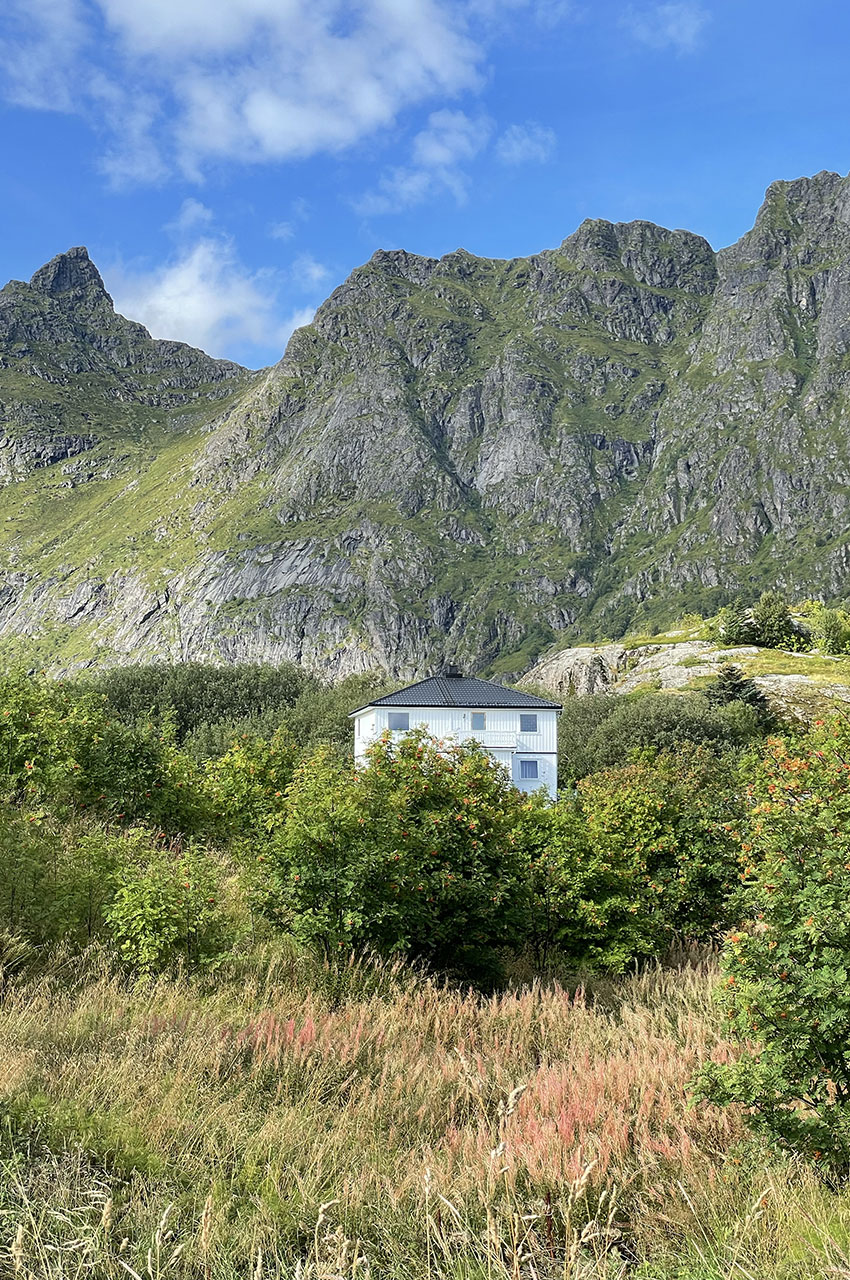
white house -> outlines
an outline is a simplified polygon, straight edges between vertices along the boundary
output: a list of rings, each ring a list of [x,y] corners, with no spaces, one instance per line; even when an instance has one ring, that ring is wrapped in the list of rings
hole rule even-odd
[[[356,762],[363,762],[367,748],[386,731],[398,736],[422,727],[437,739],[476,740],[496,759],[506,766],[516,787],[526,792],[545,787],[553,799],[557,793],[557,719],[562,705],[476,678],[464,677],[458,669],[449,667],[443,675],[432,676],[351,712],[355,733],[354,753]]]

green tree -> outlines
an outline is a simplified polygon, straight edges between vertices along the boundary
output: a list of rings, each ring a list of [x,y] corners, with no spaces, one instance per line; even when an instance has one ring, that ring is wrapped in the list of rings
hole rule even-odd
[[[563,787],[594,771],[599,766],[595,747],[590,744],[593,739],[596,744],[604,740],[604,734],[596,731],[618,710],[618,699],[611,694],[599,694],[567,696],[558,721],[558,783]],[[545,691],[541,691],[541,696],[549,696]]]
[[[333,744],[349,752],[353,743],[353,729],[350,713],[355,709],[390,691],[393,686],[379,673],[368,673],[348,676],[333,686],[313,686],[305,690],[284,718],[283,722],[294,742],[303,750],[311,749],[323,744]]]
[[[498,966],[498,948],[513,938],[519,921],[518,863],[510,835],[521,798],[502,768],[476,743],[440,747],[425,734],[410,734],[398,742],[381,739],[369,751],[369,766],[357,771],[328,746],[300,765],[289,790],[286,820],[270,846],[279,917],[300,937],[323,948],[328,956],[371,948],[382,954],[404,953],[444,972],[485,980]]]
[[[195,767],[176,746],[171,725],[148,722],[129,727],[112,714],[102,696],[68,684],[16,674],[0,677],[0,787],[10,799],[48,805],[60,815],[83,809],[128,824],[145,820],[170,832],[199,830],[205,823],[204,799]]]
[[[741,703],[753,709],[763,724],[767,725],[774,719],[767,698],[754,680],[745,677],[740,667],[730,662],[724,662],[719,668],[715,679],[704,689],[705,697],[711,706],[722,707],[735,703]]]
[[[660,692],[613,700],[616,704],[612,712],[591,731],[581,756],[583,767],[592,772],[626,763],[637,753],[675,751],[684,743],[700,743],[717,753],[742,747],[763,735],[760,717],[754,709],[741,703],[714,706],[700,693],[681,694]]]
[[[734,768],[704,747],[691,747],[647,761],[591,775],[579,784],[578,793],[587,828],[587,840],[595,855],[624,875],[647,943],[643,954],[659,954],[675,937],[703,941],[713,937],[728,921],[727,899],[737,877],[736,845],[723,823],[737,816]]]
[[[286,806],[285,793],[292,780],[299,754],[286,729],[278,729],[269,739],[244,733],[219,759],[207,763],[205,774],[205,787],[218,830],[231,835],[267,835],[278,827],[284,819]]]
[[[172,723],[175,741],[179,744],[203,726],[209,727],[222,723],[244,723],[276,716],[279,725],[282,712],[294,705],[301,693],[318,684],[317,679],[293,663],[279,664],[240,663],[224,665],[196,662],[158,663],[112,668],[89,682],[93,691],[104,696],[112,713],[126,725],[133,726],[139,722]]]
[[[635,957],[652,953],[656,948],[655,933],[647,918],[645,895],[636,895],[637,878],[631,861],[594,844],[583,809],[577,800],[563,796],[556,805],[549,804],[538,794],[525,798],[515,820],[512,837],[521,864],[525,918],[522,934],[538,971],[545,971],[554,963],[565,963],[577,969],[587,968],[621,972]]]
[[[752,612],[738,599],[737,599],[720,610],[716,622],[712,628],[721,643],[733,646],[758,644],[757,630],[752,617]]]
[[[827,654],[836,655],[847,653],[850,649],[850,617],[845,610],[829,609],[819,605],[812,616],[813,633],[818,644]]]
[[[727,936],[723,954],[722,1002],[729,1028],[745,1046],[736,1062],[706,1065],[695,1081],[696,1097],[721,1105],[742,1104],[748,1122],[785,1148],[842,1171],[850,1169],[850,763],[850,724],[843,718],[826,725],[820,723],[794,750],[783,740],[772,740],[750,783],[746,821],[740,826],[742,861],[739,927]]]
[[[190,847],[184,850],[152,847],[147,831],[132,831],[125,836],[127,857],[117,876],[115,892],[104,914],[107,927],[125,964],[134,972],[150,974],[164,969],[179,959],[191,964],[211,964],[231,946],[233,940],[221,902],[222,887],[220,869],[214,860],[203,851]]]
[[[761,596],[752,611],[752,619],[756,644],[769,648],[784,648],[793,646],[800,639],[795,629],[787,603],[779,593],[767,590]]]

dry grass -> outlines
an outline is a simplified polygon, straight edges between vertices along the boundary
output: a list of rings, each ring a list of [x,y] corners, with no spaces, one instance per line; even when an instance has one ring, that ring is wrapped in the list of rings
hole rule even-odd
[[[282,951],[206,985],[168,980],[133,990],[107,972],[63,972],[7,989],[0,1010],[0,1093],[6,1113],[0,1217],[8,1268],[25,1277],[117,1276],[283,1277],[545,1278],[819,1276],[840,1261],[850,1235],[850,1197],[817,1184],[813,1176],[745,1144],[737,1116],[687,1105],[686,1085],[698,1062],[730,1055],[710,999],[714,976],[710,964],[646,972],[589,997],[553,985],[486,998],[447,990],[397,971],[351,967],[340,987],[327,974]]]

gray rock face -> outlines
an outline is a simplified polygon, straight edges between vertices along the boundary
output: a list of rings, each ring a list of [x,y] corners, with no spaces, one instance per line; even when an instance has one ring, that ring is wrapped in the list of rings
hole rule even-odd
[[[649,644],[628,648],[622,645],[578,646],[551,654],[534,665],[525,679],[528,683],[537,684],[564,698],[576,695],[603,693],[628,693],[648,684],[666,690],[684,689],[696,678],[715,675],[724,662],[736,663],[759,654],[757,647],[720,648],[706,641],[687,640],[679,643]]]
[[[717,255],[701,237],[644,223],[586,222],[556,249],[513,261],[490,261],[459,250],[438,260],[399,251],[377,253],[333,293],[274,368],[254,375],[176,343],[154,342],[142,327],[117,315],[84,249],[58,256],[25,284],[13,282],[0,292],[0,484],[9,510],[0,521],[0,636],[31,635],[63,661],[176,656],[293,658],[338,675],[377,666],[408,678],[445,659],[517,676],[560,634],[611,634],[692,608],[712,611],[730,595],[775,586],[798,595],[845,596],[850,560],[846,495],[850,486],[850,182],[833,173],[771,186],[752,232]],[[618,666],[613,653],[602,664],[575,675],[582,687],[599,687]]]

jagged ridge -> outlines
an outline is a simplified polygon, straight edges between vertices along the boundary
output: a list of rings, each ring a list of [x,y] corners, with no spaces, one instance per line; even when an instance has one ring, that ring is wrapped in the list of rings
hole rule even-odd
[[[0,433],[0,472],[15,513],[4,522],[0,633],[41,635],[45,655],[60,660],[114,656],[289,657],[337,673],[379,665],[407,678],[448,657],[480,670],[517,674],[559,634],[608,635],[694,607],[712,611],[730,594],[774,585],[792,593],[843,597],[848,566],[846,494],[850,477],[846,422],[850,351],[848,179],[823,174],[771,187],[751,233],[717,255],[702,237],[645,223],[586,222],[557,249],[513,261],[482,260],[460,250],[439,260],[380,251],[336,290],[274,368],[255,376],[177,344],[154,342],[142,327],[118,317],[85,250],[74,250],[0,293]]]

